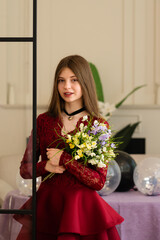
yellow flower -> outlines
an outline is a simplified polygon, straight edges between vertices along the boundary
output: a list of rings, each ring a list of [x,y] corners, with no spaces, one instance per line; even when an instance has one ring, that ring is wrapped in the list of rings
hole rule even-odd
[[[70,143],[69,145],[72,150],[75,146],[74,144]]]
[[[95,148],[96,148],[97,144],[97,142],[95,141],[92,142],[92,147]]]
[[[83,155],[82,150],[77,150],[78,155],[79,157],[83,157]]]
[[[79,143],[79,139],[77,137],[73,137],[73,141],[75,145],[78,145]]]
[[[82,137],[88,139],[89,139],[89,135],[86,133],[82,133]]]
[[[80,125],[80,129],[82,132],[84,128],[84,124],[82,122]]]
[[[105,127],[107,126],[103,123],[101,123],[98,125]]]
[[[86,147],[86,143],[82,143],[84,144],[79,145],[79,149],[80,147],[81,149]]]
[[[90,142],[93,138],[92,136],[89,136],[89,137]]]
[[[88,150],[89,149],[90,151],[91,147],[91,144],[86,144]]]
[[[79,137],[81,134],[82,133],[78,132],[75,134],[75,137]]]
[[[113,149],[109,150],[109,154],[110,156],[115,157],[115,154],[113,150],[111,150]]]
[[[71,135],[68,134],[67,137],[66,143],[72,142],[71,141]]]

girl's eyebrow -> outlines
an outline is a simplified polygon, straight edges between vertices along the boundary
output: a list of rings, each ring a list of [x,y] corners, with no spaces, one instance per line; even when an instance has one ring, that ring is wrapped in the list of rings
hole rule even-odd
[[[71,78],[75,78],[77,76],[74,75],[72,76],[69,77]],[[60,76],[59,78],[58,76],[58,79],[62,78],[63,80],[64,78]]]

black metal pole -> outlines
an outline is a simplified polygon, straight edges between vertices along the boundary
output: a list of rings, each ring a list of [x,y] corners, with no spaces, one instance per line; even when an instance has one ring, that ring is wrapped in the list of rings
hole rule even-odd
[[[0,42],[33,42],[33,38],[31,37],[0,37]]]
[[[32,121],[33,127],[33,172],[32,191],[33,200],[32,203],[32,211],[30,210],[24,210],[6,209],[0,209],[0,213],[3,214],[31,214],[32,212],[32,240],[36,240],[36,119],[37,113],[36,115],[37,109],[37,0],[33,0],[33,37],[0,37],[0,42],[33,42],[33,117]]]
[[[37,10],[37,1],[35,0],[33,0],[33,9],[34,7],[33,14],[33,37],[0,37],[0,43],[3,42],[33,42],[33,126],[34,130],[33,149],[33,159],[37,159],[35,158],[36,154],[36,120],[36,63],[37,65],[36,58],[36,22],[37,14],[36,16]],[[33,163],[33,206],[32,210],[10,209],[0,209],[0,214],[24,214],[28,215],[32,214],[33,216],[33,230],[34,228],[36,233],[36,227],[35,229],[36,222],[35,224],[36,218],[36,174],[36,164],[34,160]],[[35,240],[35,234],[33,234],[34,238],[33,239]]]
[[[33,198],[32,209],[32,239],[35,240],[36,238],[36,124],[37,100],[37,59],[37,0],[33,0],[33,172],[32,193]]]

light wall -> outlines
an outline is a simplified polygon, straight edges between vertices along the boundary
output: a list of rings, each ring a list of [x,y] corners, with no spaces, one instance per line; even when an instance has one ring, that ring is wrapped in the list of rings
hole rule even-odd
[[[123,106],[119,109],[113,113],[112,117],[110,122],[113,129],[119,129],[119,130],[124,127],[128,124],[130,123],[134,123],[140,121],[139,125],[136,129],[133,135],[133,137],[138,138],[145,138],[146,140],[146,154],[151,154],[152,156],[160,154],[160,143],[159,139],[160,133],[160,129],[159,125],[160,119],[160,108],[155,106],[156,107],[142,106],[131,106],[127,105],[129,106]]]
[[[48,98],[55,68],[60,59],[65,56],[71,54],[79,54],[85,57],[89,61],[93,62],[97,67],[99,71],[104,89],[105,101],[115,103],[119,100],[135,87],[142,84],[147,86],[139,91],[127,100],[126,104],[160,104],[160,18],[160,0],[103,0],[99,1],[95,0],[59,0],[45,0],[47,1],[39,0],[38,9],[38,63],[39,69],[38,74],[39,86],[38,91],[39,95],[38,100],[40,104],[47,103]]]
[[[159,140],[160,130],[159,126],[160,112],[160,29],[160,0],[98,0],[38,0],[37,25],[38,29],[37,34],[37,61],[38,59],[37,72],[38,112],[44,112],[49,101],[55,68],[60,59],[65,56],[71,54],[79,54],[85,57],[89,61],[96,65],[100,74],[104,92],[105,102],[116,103],[130,91],[135,87],[142,84],[146,84],[146,86],[130,97],[122,108],[115,112],[112,118],[114,128],[118,129],[131,122],[141,119],[141,124],[133,136],[140,137],[145,137],[147,140],[146,152],[154,154],[159,153]],[[0,155],[14,154],[24,151],[26,143],[26,137],[30,134],[32,114],[30,110],[26,110],[25,105],[30,105],[32,98],[32,61],[31,44],[17,45],[6,45],[1,43],[1,71],[0,94],[0,114],[1,118],[0,133]],[[0,23],[1,35],[16,36],[32,36],[32,1],[22,1],[18,0],[10,1],[4,1],[0,0],[3,19]],[[13,87],[12,91],[13,97],[11,106],[8,96],[8,83]]]

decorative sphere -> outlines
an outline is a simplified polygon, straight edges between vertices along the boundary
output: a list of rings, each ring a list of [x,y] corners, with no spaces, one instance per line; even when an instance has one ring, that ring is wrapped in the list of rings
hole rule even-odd
[[[133,176],[135,184],[139,191],[146,195],[159,195],[160,193],[160,158],[156,158],[152,157],[153,158],[147,158],[141,161],[136,167],[134,171],[134,175]]]
[[[20,194],[26,195],[27,196],[31,196],[32,194],[32,179],[23,179],[20,175],[18,171],[16,178],[16,184],[20,192]],[[36,189],[37,187],[37,190],[40,185],[41,181],[41,177],[37,177],[39,178],[36,178]]]
[[[117,188],[116,191],[121,191],[119,192],[128,191],[134,187],[133,174],[134,170],[136,166],[136,163],[134,159],[127,153],[123,151],[117,150],[116,153],[118,153],[115,159],[115,160],[118,164],[120,168],[121,172],[121,179],[120,183]]]
[[[111,164],[108,167],[106,179],[106,181],[103,188],[99,191],[98,190],[99,195],[108,195],[113,192],[114,192],[118,185],[119,185],[121,177],[121,172],[119,167],[115,160],[112,160]]]

